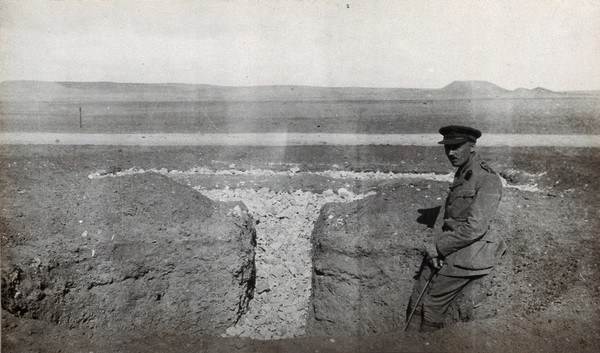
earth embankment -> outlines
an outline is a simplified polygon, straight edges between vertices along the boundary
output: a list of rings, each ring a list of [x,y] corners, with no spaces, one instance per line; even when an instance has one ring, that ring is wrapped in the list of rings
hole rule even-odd
[[[313,232],[313,284],[308,329],[309,335],[342,336],[351,335],[365,336],[370,334],[399,331],[404,325],[408,300],[412,291],[413,277],[417,272],[422,259],[419,253],[440,208],[447,185],[436,181],[421,181],[408,184],[396,182],[382,186],[373,197],[347,204],[329,204],[324,207]],[[565,207],[570,201],[556,195],[542,192],[523,192],[513,189],[506,189],[492,226],[503,235],[510,247],[498,267],[491,273],[467,287],[452,304],[446,317],[447,323],[474,320],[481,325],[487,325],[482,319],[522,317],[526,315],[538,316],[553,310],[575,291],[597,295],[600,288],[588,281],[599,276],[598,268],[594,261],[598,246],[591,239],[595,231],[590,218],[594,214],[581,205]],[[581,310],[581,319],[594,320],[593,311]],[[505,334],[505,327],[490,327],[499,335]],[[583,251],[578,244],[590,244],[589,248]]]
[[[254,256],[255,234],[252,220],[242,205],[217,203],[160,175],[136,175],[125,178],[93,180],[64,173],[50,189],[43,180],[11,180],[4,192],[19,195],[10,209],[3,209],[3,219],[12,219],[2,224],[2,308],[15,316],[40,320],[71,328],[99,329],[116,332],[181,332],[218,335],[237,322],[245,311],[253,294],[255,277]],[[32,173],[22,177],[37,179],[42,173]],[[7,170],[8,177],[17,177]]]
[[[329,204],[324,207],[312,233],[313,251],[313,274],[312,281],[313,291],[308,328],[309,335],[318,336],[361,335],[398,330],[403,326],[405,307],[411,292],[412,279],[420,263],[419,253],[424,244],[428,219],[435,217],[436,197],[443,193],[441,183],[430,183],[418,182],[411,184],[389,182],[372,197],[349,204]],[[421,200],[431,200],[429,205]]]

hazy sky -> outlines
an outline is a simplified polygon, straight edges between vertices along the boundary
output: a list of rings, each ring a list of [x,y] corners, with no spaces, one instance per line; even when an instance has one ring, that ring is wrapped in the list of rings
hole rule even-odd
[[[400,87],[437,88],[456,80],[487,80],[509,89],[541,86],[555,90],[600,89],[600,2],[595,0],[415,1],[214,1],[132,1],[68,1],[0,0],[0,80],[159,82],[201,83],[224,85],[260,85],[283,84],[325,86]]]

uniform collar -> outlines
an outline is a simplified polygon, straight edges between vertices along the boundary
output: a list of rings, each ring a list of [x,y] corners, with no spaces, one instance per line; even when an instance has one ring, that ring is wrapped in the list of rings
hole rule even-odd
[[[480,157],[478,156],[476,152],[473,152],[470,157],[468,161],[462,166],[458,169],[456,173],[456,177],[462,177],[466,172],[470,170],[480,161]]]

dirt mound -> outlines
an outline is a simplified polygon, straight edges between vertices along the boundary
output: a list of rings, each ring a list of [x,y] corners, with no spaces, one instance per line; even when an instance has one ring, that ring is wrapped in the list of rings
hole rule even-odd
[[[2,308],[19,317],[37,319],[70,327],[127,331],[172,331],[209,334],[219,334],[235,323],[246,310],[254,289],[255,274],[254,261],[255,234],[252,221],[243,205],[217,203],[163,176],[152,174],[96,180],[65,174],[61,183],[49,190],[41,180],[12,180],[3,198],[13,200],[14,209],[5,210],[3,226]],[[30,172],[29,177],[34,179],[39,175]]]
[[[405,320],[405,310],[413,285],[412,278],[422,260],[417,250],[443,201],[443,194],[448,184],[433,182],[421,182],[410,185],[396,184],[383,185],[376,196],[348,204],[330,204],[324,208],[313,233],[313,283],[308,335],[360,335],[396,331],[402,328]],[[579,250],[577,244],[588,241],[595,231],[591,222],[581,221],[586,209],[559,207],[571,201],[540,193],[525,192],[518,190],[506,190],[493,226],[502,231],[509,245],[509,249],[500,266],[490,275],[468,287],[451,307],[447,316],[448,322],[488,319],[500,316],[509,317],[545,312],[551,306],[562,303],[574,287],[598,295],[599,288],[589,278],[598,278],[598,269],[594,259],[597,249]],[[561,219],[561,222],[548,222],[549,219]],[[556,317],[559,321],[566,318]]]
[[[421,237],[428,226],[418,223],[417,218],[426,223],[426,218],[434,216],[432,210],[424,210],[441,202],[434,199],[442,192],[442,185],[418,182],[410,185],[396,183],[382,187],[375,196],[349,204],[329,204],[324,207],[313,231],[313,278],[312,315],[309,319],[308,335],[349,335],[389,331],[400,328],[404,321],[404,313],[412,285],[412,278],[419,264],[419,249],[423,243]],[[416,199],[416,188],[421,195],[421,199]],[[421,200],[432,200],[429,206]]]

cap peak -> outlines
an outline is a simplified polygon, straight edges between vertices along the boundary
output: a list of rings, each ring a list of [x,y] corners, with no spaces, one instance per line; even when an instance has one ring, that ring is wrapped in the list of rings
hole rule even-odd
[[[471,127],[459,125],[451,125],[440,128],[439,133],[444,137],[442,141],[438,142],[440,144],[458,144],[463,143],[469,141],[475,142],[482,134],[480,130]]]

